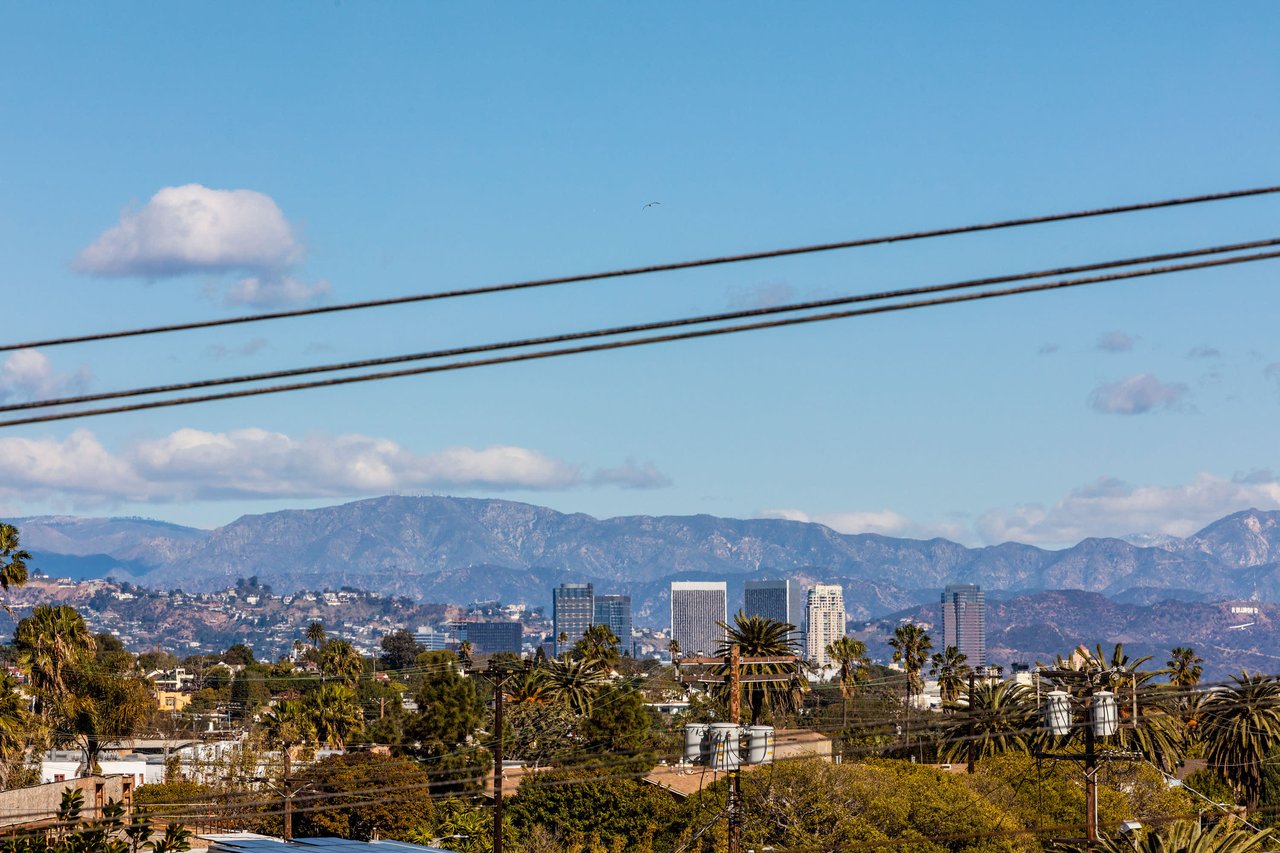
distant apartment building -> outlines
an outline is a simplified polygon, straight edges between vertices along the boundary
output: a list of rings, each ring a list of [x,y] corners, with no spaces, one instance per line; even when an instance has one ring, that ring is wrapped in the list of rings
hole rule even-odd
[[[967,664],[972,667],[984,667],[987,663],[985,640],[985,605],[984,594],[977,584],[952,584],[945,588],[941,598],[943,623],[943,649],[954,646],[967,658]]]
[[[472,653],[477,655],[494,654],[504,652],[520,654],[522,645],[522,626],[519,622],[501,621],[456,622],[455,630],[459,640],[465,640],[471,643]]]
[[[677,581],[671,583],[671,638],[677,642],[682,656],[713,655],[724,642],[727,634],[717,623],[727,621],[727,586],[725,582],[685,582]]]
[[[553,591],[553,634],[556,644],[556,655],[559,656],[572,649],[593,623],[594,615],[594,596],[592,584],[588,583],[563,583]],[[565,640],[560,639],[563,634]]]
[[[756,580],[745,582],[744,613],[748,616],[757,616],[794,625],[794,630],[788,635],[797,653],[804,650],[803,631],[806,602],[801,584],[794,580]]]
[[[806,658],[818,667],[826,667],[830,662],[830,656],[826,653],[827,646],[845,635],[846,616],[844,607],[842,586],[819,583],[808,591],[806,606]]]
[[[633,655],[631,596],[627,595],[598,595],[594,601],[594,624],[607,625],[619,640],[620,653]]]

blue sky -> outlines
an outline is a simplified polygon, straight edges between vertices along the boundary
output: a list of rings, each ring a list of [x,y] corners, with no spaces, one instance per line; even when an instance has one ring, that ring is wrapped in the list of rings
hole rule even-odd
[[[1278,183],[1280,9],[1273,4],[1197,5],[870,4],[153,4],[8,7],[1,33],[0,285],[9,341],[683,259]],[[503,496],[596,515],[689,513],[814,518],[842,530],[1058,545],[1090,534],[1181,533],[1245,506],[1280,507],[1274,435],[1280,392],[1274,262],[1106,287],[576,358],[0,431],[0,514],[137,514],[211,527],[251,513],[392,492]],[[1280,199],[1264,198],[1108,219],[497,296],[15,354],[0,359],[0,394],[8,403],[74,389],[100,390],[381,355],[1276,236]]]

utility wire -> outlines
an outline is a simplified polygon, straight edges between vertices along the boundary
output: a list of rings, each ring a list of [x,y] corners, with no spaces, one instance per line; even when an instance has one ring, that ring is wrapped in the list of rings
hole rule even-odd
[[[305,382],[99,408],[49,414],[0,421],[0,428],[152,409],[358,383],[471,368],[612,350],[841,319],[1045,291],[1273,259],[1280,256],[1280,252],[1265,252],[1226,258],[1056,281],[1020,287],[1001,289],[798,317],[785,318],[557,349],[550,349],[504,356]],[[554,340],[569,340],[569,336],[559,336]]]
[[[0,352],[30,348],[47,347],[314,315],[552,286],[744,262],[1003,229],[1258,196],[1280,192],[1280,185],[1247,189],[1022,218],[826,243],[651,265],[418,294],[217,319],[45,339],[0,345]]]
[[[711,323],[913,296],[1092,271],[1234,252],[1280,245],[1280,237],[1262,240],[1006,275],[767,307],[622,326],[401,355],[195,381],[25,402],[0,406],[0,412],[29,410],[278,379],[505,350]]]

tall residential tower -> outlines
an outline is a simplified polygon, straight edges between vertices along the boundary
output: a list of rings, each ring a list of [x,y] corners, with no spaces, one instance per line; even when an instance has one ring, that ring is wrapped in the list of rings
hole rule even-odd
[[[844,608],[842,587],[838,585],[818,584],[808,591],[806,611],[806,656],[810,662],[819,667],[826,667],[830,662],[830,658],[826,651],[828,645],[845,635],[846,614]]]
[[[943,648],[954,646],[967,657],[967,665],[976,668],[987,665],[985,642],[985,605],[984,594],[979,586],[974,584],[954,584],[946,587],[942,595]]]

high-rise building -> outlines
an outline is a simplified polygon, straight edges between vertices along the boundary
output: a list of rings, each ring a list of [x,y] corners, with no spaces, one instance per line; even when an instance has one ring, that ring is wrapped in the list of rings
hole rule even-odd
[[[588,583],[565,583],[553,590],[553,632],[556,643],[556,656],[562,655],[573,648],[593,622],[594,616],[594,598],[592,585]],[[563,634],[565,640],[560,639]]]
[[[977,584],[954,584],[946,587],[942,595],[943,649],[953,646],[966,656],[968,665],[975,668],[986,666],[985,627],[985,605],[984,594]]]
[[[519,622],[503,621],[456,622],[455,630],[460,639],[464,639],[472,644],[472,654],[493,654],[504,652],[521,654],[523,626]]]
[[[619,650],[621,654],[634,654],[632,646],[632,626],[631,597],[627,595],[597,595],[594,600],[594,624],[607,625],[619,640]]]
[[[671,637],[676,641],[683,656],[713,655],[725,641],[726,633],[717,623],[727,621],[727,586],[725,582],[685,582],[677,581],[671,583]]]
[[[755,580],[745,582],[744,613],[749,616],[753,615],[791,624],[796,627],[789,635],[798,654],[803,650],[803,632],[805,601],[801,584],[794,580]]]
[[[818,667],[826,667],[830,662],[830,658],[826,651],[828,645],[845,635],[846,614],[844,608],[842,587],[838,585],[818,584],[808,591],[806,610],[806,657]]]

